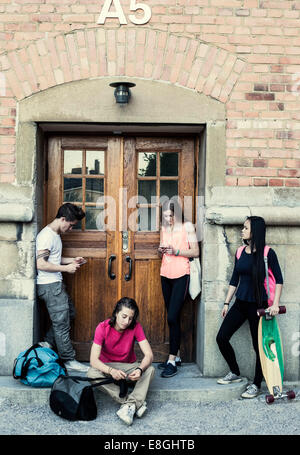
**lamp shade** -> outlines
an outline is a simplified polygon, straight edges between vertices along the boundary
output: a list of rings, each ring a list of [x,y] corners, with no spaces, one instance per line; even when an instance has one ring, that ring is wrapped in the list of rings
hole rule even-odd
[[[128,103],[131,96],[130,88],[135,86],[137,84],[126,82],[114,82],[116,83],[111,83],[110,86],[115,88],[114,95],[117,103],[120,104],[126,104]]]

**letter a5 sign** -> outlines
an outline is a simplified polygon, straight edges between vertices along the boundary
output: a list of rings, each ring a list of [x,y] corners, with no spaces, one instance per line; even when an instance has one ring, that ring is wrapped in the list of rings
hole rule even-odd
[[[118,18],[120,25],[126,25],[127,21],[122,7],[119,0],[105,0],[104,4],[97,22],[99,24],[104,24],[107,17],[108,18]],[[143,3],[137,3],[136,0],[130,0],[130,11],[134,11],[141,10],[143,11],[143,16],[137,17],[133,14],[129,14],[128,17],[131,22],[138,25],[146,24],[151,18],[152,13],[151,8]],[[113,11],[109,11],[113,3],[115,10]]]

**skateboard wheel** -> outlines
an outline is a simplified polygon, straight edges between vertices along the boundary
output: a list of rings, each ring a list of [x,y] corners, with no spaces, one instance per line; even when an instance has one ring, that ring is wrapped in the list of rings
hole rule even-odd
[[[291,390],[287,392],[287,398],[290,399],[294,399],[296,396],[295,392],[292,390]]]
[[[272,395],[266,395],[266,403],[269,404],[273,403],[274,401],[274,396]]]

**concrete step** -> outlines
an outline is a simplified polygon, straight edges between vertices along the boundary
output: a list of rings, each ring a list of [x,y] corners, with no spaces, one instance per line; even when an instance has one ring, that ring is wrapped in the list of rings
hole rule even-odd
[[[195,364],[185,364],[178,368],[178,374],[170,378],[162,378],[160,375],[162,371],[157,369],[157,364],[153,364],[156,368],[156,375],[150,386],[147,397],[147,400],[159,401],[163,402],[169,400],[180,402],[181,401],[209,402],[220,401],[226,401],[239,398],[241,394],[245,389],[248,382],[247,378],[243,378],[242,382],[228,385],[218,385],[215,378],[211,378],[203,377],[197,365]],[[40,405],[48,404],[50,392],[50,388],[35,388],[27,386],[10,376],[0,376],[0,399],[6,399],[16,404],[25,406],[29,404]],[[96,398],[103,400],[103,393],[96,391]],[[77,373],[69,373],[74,375]]]

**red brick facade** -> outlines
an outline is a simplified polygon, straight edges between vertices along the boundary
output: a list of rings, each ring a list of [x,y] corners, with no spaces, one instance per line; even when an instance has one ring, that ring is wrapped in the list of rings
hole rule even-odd
[[[120,25],[118,19],[107,19],[104,26],[97,23],[104,0],[17,0],[13,3],[9,0],[0,0],[0,183],[15,182],[15,148],[17,108],[18,101],[47,88],[68,82],[95,77],[116,76],[138,77],[171,83],[203,93],[225,104],[227,123],[227,141],[226,184],[232,186],[275,186],[300,187],[299,113],[300,103],[300,2],[296,0],[278,1],[250,0],[166,0],[162,2],[147,0],[143,2],[151,7],[152,17],[146,25],[135,25],[128,20],[128,25]],[[122,7],[127,18],[129,13],[129,0],[121,0]]]

